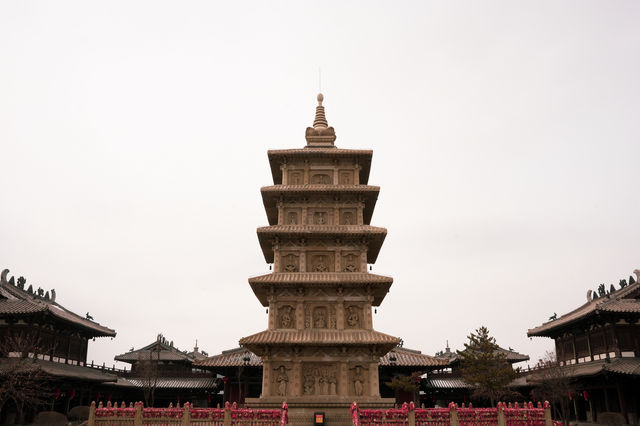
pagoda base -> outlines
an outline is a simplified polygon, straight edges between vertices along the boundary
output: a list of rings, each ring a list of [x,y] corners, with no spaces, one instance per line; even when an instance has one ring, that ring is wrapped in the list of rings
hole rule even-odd
[[[314,413],[321,412],[325,414],[325,424],[328,426],[350,426],[353,424],[350,416],[350,407],[353,402],[357,401],[359,408],[392,409],[396,401],[394,398],[366,397],[340,396],[304,396],[302,397],[290,397],[286,399],[288,407],[289,425],[312,426],[315,424],[314,419]],[[249,408],[258,409],[270,409],[279,408],[283,401],[283,397],[265,397],[263,398],[248,398],[244,401]]]

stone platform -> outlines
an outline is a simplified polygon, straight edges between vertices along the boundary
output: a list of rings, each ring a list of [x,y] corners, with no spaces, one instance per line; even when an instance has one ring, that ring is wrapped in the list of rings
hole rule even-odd
[[[296,426],[314,426],[314,412],[323,412],[325,415],[325,424],[328,426],[351,426],[352,422],[350,416],[350,407],[353,401],[349,397],[343,396],[335,396],[327,397],[318,396],[314,397],[292,397],[287,399],[287,403],[289,411],[289,424]],[[357,401],[360,408],[369,409],[388,409],[393,408],[395,402],[395,398],[359,397]],[[268,409],[279,408],[283,402],[281,398],[275,397],[269,397],[265,398],[247,398],[245,402],[249,408],[258,409]]]

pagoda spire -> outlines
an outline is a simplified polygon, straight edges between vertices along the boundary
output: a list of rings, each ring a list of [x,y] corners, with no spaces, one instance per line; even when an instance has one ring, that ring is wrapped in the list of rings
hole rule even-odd
[[[309,127],[306,129],[305,136],[307,143],[307,147],[334,147],[334,142],[336,138],[334,128],[328,126],[328,122],[326,118],[324,106],[322,104],[324,97],[320,92],[317,96],[318,105],[316,107],[316,112],[313,127]]]

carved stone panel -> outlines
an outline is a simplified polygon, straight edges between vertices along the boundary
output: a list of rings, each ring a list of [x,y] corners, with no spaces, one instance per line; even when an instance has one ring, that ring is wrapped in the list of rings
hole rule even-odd
[[[295,308],[290,305],[282,305],[278,307],[277,326],[279,328],[289,329],[290,328],[295,328],[296,317],[295,314]]]
[[[322,171],[312,171],[310,175],[310,184],[333,184],[333,171],[327,170]]]
[[[346,305],[344,310],[345,320],[345,328],[362,328],[363,312],[362,307],[358,305]]]
[[[305,328],[328,329],[336,329],[336,311],[335,306],[322,304],[307,304],[305,308]]]
[[[356,225],[357,223],[357,209],[353,208],[342,208],[344,209],[340,209],[340,224],[343,225]]]
[[[280,261],[281,272],[299,272],[299,255],[295,253],[290,253],[292,252],[286,253],[286,252],[281,254],[281,263]]]
[[[282,223],[286,225],[291,225],[300,224],[301,222],[301,209],[299,208],[288,208],[284,209],[284,217]]]
[[[329,225],[333,224],[333,209],[326,209],[310,208],[307,214],[307,220],[309,224],[318,225]]]
[[[351,252],[342,254],[342,272],[360,272],[360,264],[361,262],[360,253],[354,252]]]
[[[350,389],[350,393],[357,396],[362,396],[366,394],[367,384],[368,370],[365,366],[361,365],[354,365],[350,370],[350,378],[349,382]]]
[[[303,375],[303,395],[337,395],[338,385],[338,372],[335,364],[321,363],[303,363],[302,367]]]
[[[333,272],[335,269],[334,257],[334,253],[330,252],[308,252],[306,262],[307,268],[307,272]]]
[[[303,171],[301,170],[289,170],[288,172],[287,179],[287,183],[290,185],[302,185],[303,183]]]
[[[274,363],[272,378],[273,378],[272,385],[272,394],[279,396],[286,396],[290,394],[292,386],[290,386],[290,381],[291,367],[284,363]]]
[[[354,171],[352,170],[340,170],[339,175],[339,183],[345,185],[350,185],[354,184]]]

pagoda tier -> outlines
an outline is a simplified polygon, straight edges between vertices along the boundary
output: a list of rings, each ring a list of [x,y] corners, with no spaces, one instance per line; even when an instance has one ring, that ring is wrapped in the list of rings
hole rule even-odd
[[[365,225],[276,225],[267,227],[258,228],[257,232],[265,260],[269,263],[275,263],[275,272],[332,272],[336,271],[355,272],[366,269],[366,264],[375,262],[387,232],[386,229]],[[318,250],[331,251],[326,263],[312,263],[313,253]],[[286,259],[290,254],[292,247],[301,255],[296,261],[295,270],[287,269]],[[305,257],[310,259],[305,263]]]
[[[288,204],[290,210],[300,207],[299,217],[294,219],[296,222],[307,223],[301,220],[304,211],[308,222],[313,216],[308,214],[310,209],[315,208],[317,203],[343,211],[336,222],[342,224],[370,224],[374,208],[380,190],[378,186],[347,184],[336,185],[332,184],[304,184],[299,185],[280,185],[268,186],[261,188],[262,197],[268,220],[270,225],[283,224],[290,224],[292,217],[287,210],[283,211]],[[351,216],[347,213],[351,209],[357,210],[357,215]]]
[[[291,408],[346,408],[354,400],[373,406],[391,405],[394,400],[384,400],[379,396],[378,365],[380,358],[400,342],[399,338],[373,330],[372,307],[381,303],[393,282],[392,278],[367,273],[367,264],[375,262],[387,232],[385,228],[370,226],[371,219],[380,187],[367,185],[373,151],[339,149],[334,146],[335,132],[327,123],[320,94],[314,126],[306,129],[307,146],[303,149],[271,150],[268,154],[275,185],[263,187],[261,193],[270,226],[257,228],[257,235],[266,261],[273,264],[274,273],[249,279],[252,289],[269,314],[267,330],[242,338],[240,344],[261,357],[263,365],[262,397],[246,402],[257,407],[269,406],[286,400]],[[307,423],[297,418],[295,424]]]
[[[317,159],[326,164],[332,166],[336,163],[349,166],[355,163],[357,172],[354,176],[349,173],[342,175],[344,185],[346,179],[352,179],[354,184],[366,185],[368,181],[373,150],[367,150],[341,149],[334,147],[329,148],[316,148],[311,150],[307,148],[297,149],[269,150],[268,153],[274,183],[278,185],[283,184],[293,184],[297,180],[299,184],[306,183],[311,183],[311,179],[308,168],[303,170],[299,175],[295,173],[288,175],[288,165],[290,162],[294,163],[300,159],[309,161]],[[336,182],[341,178],[339,168],[334,179]]]
[[[394,278],[362,272],[349,273],[337,272],[316,273],[276,272],[274,273],[250,278],[249,282],[255,295],[264,306],[269,306],[269,294],[277,287],[281,289],[287,288],[294,292],[301,287],[311,289],[323,289],[327,292],[349,294],[353,292],[358,293],[363,289],[369,292],[373,298],[372,305],[379,306],[391,287]]]

